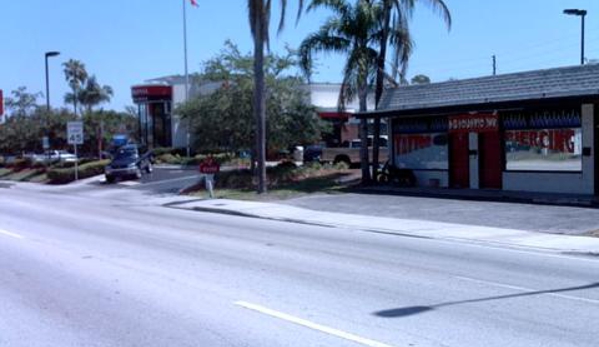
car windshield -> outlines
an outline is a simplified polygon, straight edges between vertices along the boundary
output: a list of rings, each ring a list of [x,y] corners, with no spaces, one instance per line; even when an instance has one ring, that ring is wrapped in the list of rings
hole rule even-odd
[[[115,159],[119,159],[136,158],[138,155],[137,150],[134,148],[122,148],[118,150],[115,156]]]

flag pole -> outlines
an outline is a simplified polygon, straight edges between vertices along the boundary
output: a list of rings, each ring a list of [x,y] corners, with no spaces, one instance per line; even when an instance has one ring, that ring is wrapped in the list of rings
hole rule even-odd
[[[188,60],[187,37],[187,20],[186,9],[188,0],[183,0],[183,28],[184,34],[183,32],[184,38],[184,58],[185,80],[185,102],[187,102],[189,97],[189,83],[188,64]],[[188,117],[187,121],[186,132],[186,137],[187,157],[191,156],[190,155],[190,121]]]

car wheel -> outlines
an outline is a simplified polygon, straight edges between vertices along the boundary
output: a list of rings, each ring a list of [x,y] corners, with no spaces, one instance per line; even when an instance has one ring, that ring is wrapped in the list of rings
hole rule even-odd
[[[106,182],[109,183],[114,183],[115,181],[115,177],[113,176],[106,175],[105,178],[106,178]]]

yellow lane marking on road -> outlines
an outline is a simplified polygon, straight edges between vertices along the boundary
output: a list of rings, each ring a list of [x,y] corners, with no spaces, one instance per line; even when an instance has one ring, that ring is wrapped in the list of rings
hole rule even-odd
[[[390,345],[373,340],[365,338],[349,333],[336,329],[322,325],[300,318],[280,312],[258,305],[242,301],[238,301],[233,304],[243,307],[243,308],[254,311],[273,317],[311,329],[334,336],[366,346],[373,347],[393,347]]]

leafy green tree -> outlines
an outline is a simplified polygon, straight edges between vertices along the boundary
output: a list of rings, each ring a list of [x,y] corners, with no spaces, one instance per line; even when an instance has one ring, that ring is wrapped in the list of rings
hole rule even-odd
[[[72,92],[65,94],[65,103],[69,103],[73,104],[74,113],[78,115],[78,111],[77,107],[82,87],[88,79],[88,74],[85,67],[85,64],[78,60],[71,59],[63,64],[65,78],[71,88]]]
[[[215,58],[207,62],[201,80],[216,83],[217,89],[211,94],[193,99],[188,103],[177,110],[185,119],[189,119],[196,136],[195,146],[203,151],[228,151],[233,152],[249,150],[255,143],[256,123],[252,116],[252,106],[254,94],[253,71],[253,56],[241,54],[236,46],[228,41],[224,50]],[[304,79],[286,74],[297,66],[295,56],[291,53],[285,56],[267,55],[264,62],[266,94],[265,106],[266,116],[266,146],[271,153],[298,144],[311,143],[320,139],[321,131],[328,129],[308,102],[308,95],[303,87]]]
[[[26,87],[23,86],[11,91],[11,96],[6,98],[7,117],[4,123],[0,125],[0,151],[7,153],[13,153],[29,151],[35,149],[35,141],[41,140],[41,132],[45,119],[45,110],[38,105],[37,100],[43,95],[40,93],[29,93]]]
[[[6,106],[8,113],[13,116],[28,116],[32,114],[40,107],[37,101],[43,95],[40,92],[36,93],[29,93],[24,85],[15,90],[11,91],[11,96],[6,98]]]
[[[333,52],[346,54],[347,58],[343,71],[343,78],[339,101],[340,108],[344,108],[346,102],[353,100],[356,95],[359,101],[359,112],[367,112],[367,97],[369,89],[376,75],[378,52],[378,39],[381,34],[380,27],[380,19],[382,15],[382,7],[377,3],[372,3],[367,0],[357,0],[355,4],[342,0],[313,0],[309,6],[308,11],[318,8],[328,8],[333,12],[333,16],[329,17],[317,32],[310,35],[301,43],[299,51],[302,69],[306,74],[310,75],[313,63],[313,54],[320,52]],[[368,160],[368,146],[364,145],[361,150],[362,181],[367,184],[371,179]],[[367,143],[368,127],[366,119],[361,119],[360,134],[363,145]]]
[[[114,135],[123,134],[134,140],[138,140],[139,132],[137,114],[133,115],[126,112],[119,112],[111,110],[101,110],[103,109],[85,113],[83,116],[85,142],[82,148],[82,152],[90,156],[96,156],[101,157],[102,150],[109,147]]]
[[[427,76],[422,74],[418,74],[411,79],[411,84],[416,85],[430,84],[431,83],[431,79]]]
[[[256,150],[258,162],[258,193],[266,193],[266,168],[265,164],[266,156],[266,139],[265,86],[264,59],[264,49],[269,46],[269,29],[271,14],[271,0],[248,0],[248,6],[249,22],[254,43],[254,101],[253,105],[254,115],[257,123],[256,142]],[[280,0],[281,12],[279,27],[279,33],[284,28],[287,0]],[[298,20],[303,8],[303,0],[299,0]]]

